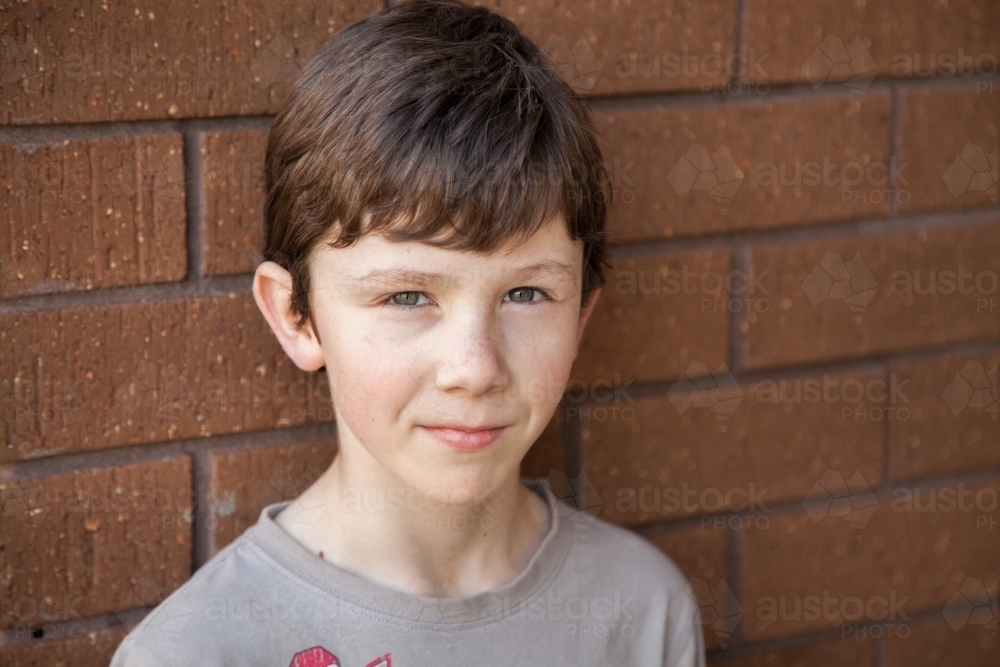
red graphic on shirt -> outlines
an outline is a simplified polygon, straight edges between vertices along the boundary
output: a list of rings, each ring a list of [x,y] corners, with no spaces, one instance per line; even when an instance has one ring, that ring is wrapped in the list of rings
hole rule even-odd
[[[316,646],[306,650],[296,653],[288,667],[340,667],[340,663],[337,657],[321,646]]]
[[[365,667],[392,667],[391,652],[385,655],[375,659],[366,665]]]
[[[321,646],[316,646],[295,654],[288,667],[341,667],[338,658]],[[383,656],[379,657],[368,663],[365,667],[392,667],[392,662],[391,653],[388,653]]]

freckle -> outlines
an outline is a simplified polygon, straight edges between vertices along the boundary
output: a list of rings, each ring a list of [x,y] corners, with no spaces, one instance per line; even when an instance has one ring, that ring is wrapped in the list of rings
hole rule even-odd
[[[324,553],[322,550],[318,552],[318,556],[322,559],[324,557]]]

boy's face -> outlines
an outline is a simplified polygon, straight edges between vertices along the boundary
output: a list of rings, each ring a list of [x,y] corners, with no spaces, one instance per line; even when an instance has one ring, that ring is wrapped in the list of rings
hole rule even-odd
[[[420,242],[393,242],[371,233],[349,248],[319,247],[312,257],[312,323],[296,333],[291,319],[280,316],[291,283],[283,269],[268,262],[259,268],[254,283],[254,295],[287,353],[300,368],[312,371],[326,365],[336,412],[341,454],[357,484],[381,488],[407,486],[431,500],[453,504],[481,502],[518,474],[520,461],[548,422],[563,394],[585,325],[597,296],[596,289],[581,310],[582,244],[569,238],[564,219],[559,215],[521,245],[488,254],[442,249]],[[323,345],[318,344],[310,326],[318,330]]]

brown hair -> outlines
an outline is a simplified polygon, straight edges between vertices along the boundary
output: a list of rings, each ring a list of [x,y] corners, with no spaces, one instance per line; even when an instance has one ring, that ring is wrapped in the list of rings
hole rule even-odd
[[[293,277],[292,307],[300,327],[310,316],[309,256],[320,242],[343,248],[375,230],[391,240],[418,240],[451,249],[492,252],[512,240],[527,240],[552,214],[564,213],[571,238],[584,241],[583,298],[604,282],[607,174],[586,108],[556,72],[550,59],[509,20],[481,7],[469,7],[453,0],[411,0],[364,18],[339,32],[305,66],[270,130],[266,151],[263,258],[283,266]]]

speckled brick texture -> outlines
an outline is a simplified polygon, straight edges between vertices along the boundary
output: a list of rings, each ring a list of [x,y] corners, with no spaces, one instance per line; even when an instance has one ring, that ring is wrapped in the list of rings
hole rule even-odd
[[[716,406],[697,405],[698,388],[676,382],[666,396],[650,396],[633,401],[615,418],[599,419],[595,408],[583,421],[583,437],[586,444],[585,469],[602,504],[600,516],[629,526],[685,517],[749,511],[766,512],[775,504],[803,500],[826,469],[860,474],[870,485],[879,483],[883,467],[882,434],[887,425],[871,413],[888,402],[871,400],[864,387],[882,386],[883,378],[875,375],[822,375],[727,386],[728,372],[714,377],[722,389]]]
[[[995,206],[997,202],[997,162],[998,128],[1000,124],[1000,89],[988,94],[985,90],[919,88],[908,92],[905,98],[901,132],[901,160],[907,163],[907,174],[912,185],[912,197],[899,203],[904,210],[948,210]],[[954,129],[946,133],[939,130],[945,127]]]
[[[16,644],[0,648],[0,656],[7,667],[41,667],[54,665],[60,667],[107,667],[115,650],[125,635],[124,626],[117,626],[106,630],[85,632],[83,628],[78,628],[69,635],[53,639]]]
[[[5,422],[0,458],[7,461],[113,447],[333,421],[333,411],[326,375],[299,371],[281,349],[249,293],[231,293],[217,296],[61,310],[0,316],[0,342],[13,353],[0,356]]]
[[[884,664],[891,667],[960,667],[967,665],[990,665],[1000,656],[996,643],[988,632],[977,631],[977,626],[956,621],[957,630],[946,618],[936,618],[924,622],[913,624],[911,636],[903,637],[898,635],[886,642],[887,650],[887,660]]]
[[[609,182],[607,278],[555,413],[522,462],[521,476],[547,479],[581,509],[638,533],[675,561],[698,602],[710,664],[736,667],[953,665],[995,667],[1000,657],[996,633],[996,591],[1000,546],[1000,434],[997,417],[997,368],[1000,361],[1000,230],[996,162],[1000,105],[1000,6],[992,0],[873,0],[839,3],[781,0],[480,0],[514,22],[541,46],[592,113]],[[258,0],[81,4],[0,0],[0,665],[103,665],[135,621],[256,521],[263,506],[298,495],[325,471],[337,453],[335,413],[326,372],[301,372],[283,351],[257,307],[250,288],[262,252],[267,131],[305,63],[336,31],[398,0],[354,0],[286,5]]]
[[[613,189],[611,200],[612,237],[623,242],[806,225],[882,214],[888,211],[890,99],[883,92],[859,98],[848,94],[785,102],[764,98],[743,104],[625,110],[597,115]]]
[[[522,0],[488,0],[474,3],[494,8],[510,18],[548,53],[559,67],[560,74],[580,95],[598,95],[679,90],[709,90],[723,86],[741,71],[739,60],[734,58],[734,37],[737,14],[735,4],[722,0],[712,0],[696,3],[679,0],[637,0],[610,4],[592,0],[526,2]]]
[[[725,360],[727,348],[728,293],[725,280],[730,270],[730,254],[723,250],[688,252],[620,258],[605,274],[605,286],[588,324],[570,380],[569,393],[570,404],[577,407],[587,400],[606,401],[606,395],[616,404],[626,400],[631,383],[678,378],[695,361],[714,367]]]
[[[57,622],[77,622],[94,615],[120,612],[158,602],[187,579],[191,569],[192,495],[189,459],[183,457],[163,461],[57,474],[36,478],[4,472],[0,487],[3,508],[0,517],[0,572],[5,574],[0,581],[5,607],[0,626],[4,629],[29,628]]]
[[[129,287],[182,280],[186,275],[185,220],[185,179],[181,135],[175,133],[142,137],[11,143],[0,143],[0,238],[12,241],[0,254],[0,297],[11,298],[26,295],[102,288]]]
[[[903,79],[933,76],[951,78],[972,72],[995,69],[996,57],[1000,50],[1000,33],[995,29],[1000,23],[1000,7],[991,0],[953,0],[949,2],[890,0],[830,4],[820,1],[776,0],[747,0],[747,46],[767,55],[766,74],[752,72],[749,80],[772,82],[807,82],[817,87],[822,85],[853,86],[862,91],[872,76]],[[847,62],[851,67],[834,69],[833,65]]]
[[[740,323],[746,369],[761,369],[832,361],[953,344],[995,340],[1000,336],[999,300],[996,281],[1000,271],[1000,218],[992,216],[982,223],[936,229],[753,246],[750,260],[760,274],[769,273],[762,281],[772,305],[766,312],[747,312]]]
[[[890,440],[893,478],[899,480],[925,478],[940,474],[959,473],[1000,467],[1000,423],[997,419],[996,380],[1000,354],[970,357],[966,356],[947,357],[931,361],[894,364],[891,371],[899,384],[904,384],[908,403],[899,402],[899,407],[907,407],[907,411],[900,411],[890,423]]]
[[[202,150],[205,177],[204,258],[206,275],[251,273],[262,259],[263,232],[261,215],[264,195],[264,162],[267,134],[267,130],[207,133]]]
[[[942,611],[972,579],[984,585],[984,591],[997,584],[1000,568],[996,555],[1000,549],[1000,531],[989,527],[988,519],[996,517],[996,501],[1000,484],[933,484],[896,488],[888,498],[871,503],[860,483],[851,499],[852,511],[846,514],[821,501],[791,513],[773,516],[767,529],[749,525],[745,532],[746,569],[754,575],[747,578],[744,592],[747,621],[744,630],[748,638],[757,640],[869,622],[904,623],[920,611]]]
[[[0,96],[0,124],[44,124],[246,115],[275,113],[289,92],[291,83],[310,56],[338,30],[382,6],[377,0],[352,0],[285,7],[260,0],[191,4],[157,0],[138,7],[112,2],[72,6],[53,1],[33,3],[7,2],[0,4],[5,67]]]

